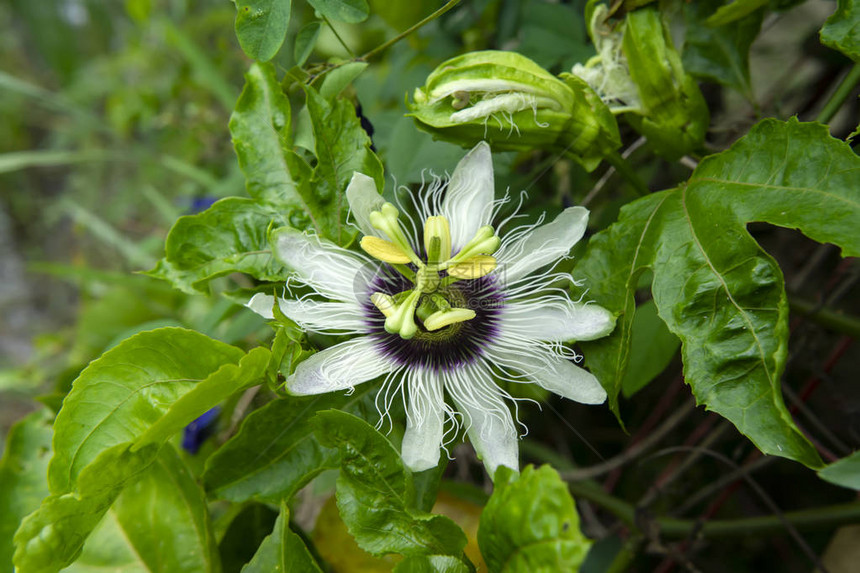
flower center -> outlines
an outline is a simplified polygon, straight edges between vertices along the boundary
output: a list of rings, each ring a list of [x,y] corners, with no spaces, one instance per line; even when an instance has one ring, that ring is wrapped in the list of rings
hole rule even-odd
[[[475,311],[461,306],[465,301],[451,294],[458,291],[446,288],[457,281],[481,278],[495,269],[496,261],[492,254],[499,248],[500,240],[491,226],[481,227],[467,244],[453,256],[449,223],[444,216],[428,216],[424,226],[424,246],[427,261],[421,259],[414,251],[399,223],[399,212],[391,203],[385,203],[379,211],[372,212],[369,217],[370,223],[387,236],[388,240],[372,236],[363,237],[360,244],[363,250],[375,258],[389,264],[412,283],[412,288],[393,294],[376,291],[370,297],[373,304],[385,317],[385,331],[410,340],[421,330],[430,332],[473,319],[476,315]]]

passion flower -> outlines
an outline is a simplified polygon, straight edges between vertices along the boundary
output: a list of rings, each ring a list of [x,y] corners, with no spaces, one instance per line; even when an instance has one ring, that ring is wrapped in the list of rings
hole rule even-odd
[[[553,271],[555,263],[565,258],[585,231],[589,211],[581,207],[566,208],[551,224],[522,226],[505,233],[491,224],[503,200],[495,201],[490,146],[481,142],[460,162],[449,181],[438,180],[414,200],[421,226],[379,195],[372,179],[356,172],[346,192],[352,215],[363,236],[360,243],[365,254],[347,250],[316,236],[287,229],[274,232],[273,243],[278,256],[315,295],[296,299],[256,294],[247,305],[263,317],[272,318],[276,301],[281,312],[307,330],[355,335],[350,339],[318,352],[300,364],[286,382],[287,391],[298,396],[347,390],[376,378],[384,378],[376,401],[383,414],[399,395],[406,403],[407,421],[401,450],[404,463],[415,472],[437,466],[446,435],[453,436],[462,424],[491,476],[500,464],[518,470],[518,432],[506,400],[513,400],[497,381],[530,382],[569,399],[590,404],[603,403],[607,394],[594,376],[574,363],[577,357],[564,342],[599,338],[611,332],[615,316],[598,305],[571,300],[563,285],[571,275]]]

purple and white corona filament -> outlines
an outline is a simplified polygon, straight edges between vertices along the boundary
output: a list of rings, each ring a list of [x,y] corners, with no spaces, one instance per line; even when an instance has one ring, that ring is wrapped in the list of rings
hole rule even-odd
[[[404,463],[415,472],[437,466],[446,435],[463,426],[491,476],[500,464],[518,470],[518,432],[506,400],[512,399],[495,381],[531,382],[569,399],[588,404],[601,404],[607,395],[594,376],[574,363],[574,354],[564,343],[600,338],[614,328],[614,316],[601,306],[571,300],[563,285],[571,280],[570,275],[552,270],[584,233],[589,212],[580,206],[566,209],[550,224],[517,227],[500,238],[497,233],[510,218],[494,229],[490,224],[504,200],[495,201],[490,146],[481,142],[460,162],[448,182],[439,181],[414,200],[422,224],[421,228],[378,194],[373,180],[357,172],[346,190],[351,212],[363,236],[361,246],[366,254],[346,250],[316,236],[285,228],[274,233],[277,255],[315,295],[296,299],[278,298],[279,310],[307,330],[327,333],[352,334],[356,337],[317,353],[298,365],[286,383],[287,391],[298,396],[346,390],[379,377],[385,378],[376,401],[384,415],[397,396],[406,401],[407,425],[401,450]],[[258,293],[247,305],[266,318],[273,318],[274,297]]]

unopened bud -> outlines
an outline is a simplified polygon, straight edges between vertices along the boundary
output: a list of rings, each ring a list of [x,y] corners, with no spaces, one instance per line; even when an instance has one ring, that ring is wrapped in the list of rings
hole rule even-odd
[[[529,150],[540,148],[567,154],[581,163],[589,170],[594,169],[603,157],[619,147],[620,141],[616,122],[609,110],[585,82],[565,82],[557,78],[526,57],[514,52],[496,51],[480,51],[459,56],[445,62],[429,75],[424,86],[415,90],[410,109],[419,126],[439,138],[469,147],[484,139],[497,150]]]
[[[579,63],[572,68],[572,75],[587,82],[615,114],[622,114],[635,129],[647,138],[657,153],[669,159],[675,159],[702,146],[709,121],[708,109],[695,80],[684,71],[680,56],[674,46],[668,29],[655,8],[647,7],[628,12],[623,21],[609,22],[609,9],[604,5],[591,0],[586,9],[589,33],[599,54],[583,65]]]

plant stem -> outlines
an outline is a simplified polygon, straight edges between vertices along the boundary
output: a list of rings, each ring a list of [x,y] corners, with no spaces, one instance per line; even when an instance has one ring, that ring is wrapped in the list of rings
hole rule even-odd
[[[340,37],[327,19],[326,22],[345,48],[353,56],[350,60],[333,65],[329,65],[317,74],[310,75],[306,81],[309,85],[324,75],[338,68],[347,63],[354,62],[365,62],[369,59],[377,55],[448,11],[458,4],[461,0],[451,0],[439,9],[398,35],[364,54],[359,57],[355,57],[352,52]]]
[[[458,4],[461,0],[449,0],[446,4],[428,16],[398,35],[366,53],[357,59],[360,61],[365,61],[375,56],[432,21],[444,14]]]
[[[692,400],[667,418],[663,424],[644,439],[628,448],[620,454],[599,464],[588,467],[559,471],[563,480],[579,480],[596,477],[623,465],[636,458],[642,453],[659,442],[687,416],[694,411],[695,404]]]
[[[851,336],[856,338],[860,337],[860,319],[850,316],[837,313],[808,300],[792,296],[789,299],[789,307],[791,311],[801,315],[816,323],[829,328],[837,332]]]
[[[634,535],[629,538],[622,546],[610,564],[605,573],[622,573],[628,569],[636,555],[643,541],[642,537],[638,535]]]
[[[355,54],[346,43],[331,23],[327,17],[323,16],[323,19],[329,28],[335,36],[339,42],[349,54],[351,58],[355,59]]]
[[[851,93],[858,82],[860,82],[860,64],[855,64],[840,83],[836,90],[830,97],[814,121],[826,124],[834,117],[842,105]]]
[[[612,152],[605,157],[606,161],[631,185],[636,193],[641,196],[647,196],[650,192],[647,186],[638,175],[631,167],[627,161],[616,152]]]
[[[575,496],[592,501],[612,513],[631,528],[647,533],[649,522],[657,525],[661,535],[672,538],[686,537],[693,534],[708,538],[727,537],[778,532],[786,526],[783,519],[798,529],[828,528],[860,521],[860,503],[841,504],[785,513],[781,516],[773,515],[741,519],[702,521],[670,518],[650,517],[639,511],[630,504],[606,493],[597,484],[586,482],[569,482],[569,489]]]

